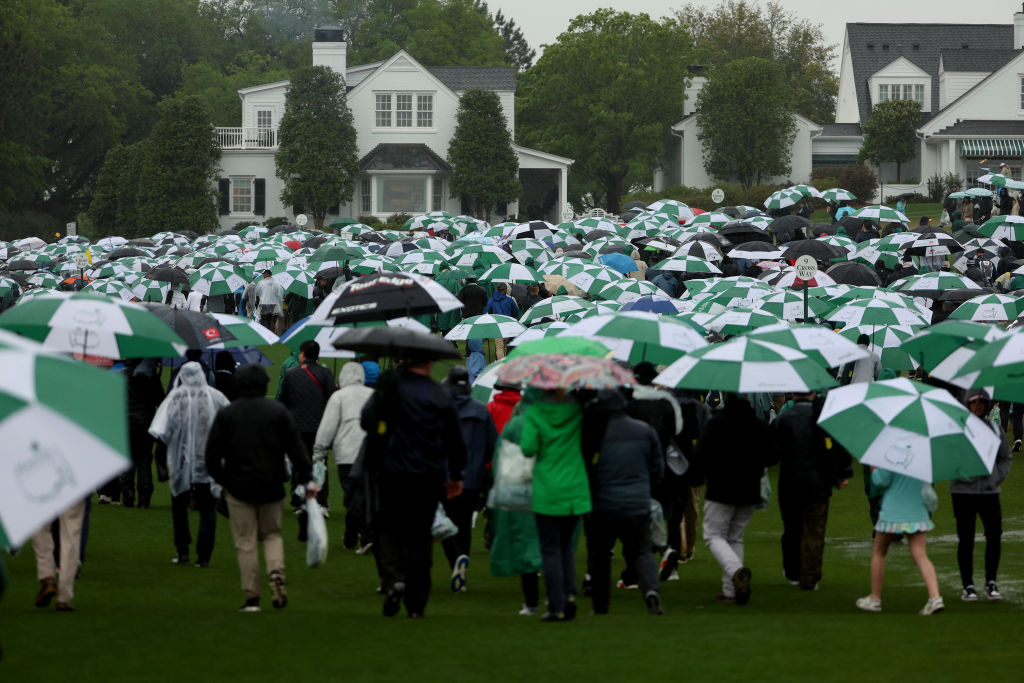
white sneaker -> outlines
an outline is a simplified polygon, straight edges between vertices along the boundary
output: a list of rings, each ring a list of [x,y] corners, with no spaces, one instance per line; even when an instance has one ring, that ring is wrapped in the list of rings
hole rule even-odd
[[[536,616],[540,613],[537,607],[530,607],[524,604],[521,609],[517,614],[520,616]]]
[[[856,602],[857,607],[862,610],[872,612],[882,612],[881,601],[879,600],[875,600],[870,596],[866,596],[858,599]]]
[[[999,601],[1003,599],[1003,597],[998,590],[997,585],[995,581],[989,581],[986,585],[984,590],[989,600]]]
[[[667,581],[679,581],[679,577],[678,570],[673,570],[667,579]]]
[[[935,614],[944,611],[944,603],[942,597],[938,597],[929,599],[923,608],[920,610],[919,614],[925,616]]]
[[[978,595],[973,585],[968,585],[963,589],[961,597],[962,601],[967,601],[974,602],[978,601]]]

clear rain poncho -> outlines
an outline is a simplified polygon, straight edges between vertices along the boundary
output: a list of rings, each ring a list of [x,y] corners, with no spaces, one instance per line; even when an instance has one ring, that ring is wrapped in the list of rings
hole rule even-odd
[[[149,433],[166,444],[171,494],[175,496],[188,492],[194,484],[210,483],[214,498],[219,496],[220,486],[215,484],[206,469],[205,456],[206,443],[214,419],[218,411],[229,404],[228,399],[219,391],[208,385],[202,366],[195,362],[187,362],[182,365],[174,386],[157,410],[149,429]]]

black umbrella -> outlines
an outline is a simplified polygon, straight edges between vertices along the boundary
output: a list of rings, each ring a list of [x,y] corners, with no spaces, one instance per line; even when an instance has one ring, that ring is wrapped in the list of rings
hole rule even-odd
[[[819,237],[823,235],[832,236],[836,234],[839,226],[839,223],[818,223],[813,225],[809,229],[812,237]]]
[[[939,301],[963,302],[969,299],[986,294],[990,294],[997,293],[995,289],[991,287],[981,287],[976,289],[972,288],[943,290],[939,292],[933,297]],[[917,295],[917,291],[911,293]]]
[[[334,280],[345,275],[345,270],[343,267],[333,266],[317,271],[314,277],[315,280],[323,279]],[[351,274],[350,270],[349,274]]]
[[[936,232],[933,230],[926,233],[921,233],[917,239],[905,247],[905,254],[915,256],[944,255],[965,251],[963,246],[954,238],[943,231]]]
[[[590,242],[600,238],[609,237],[613,237],[616,233],[607,230],[597,229],[584,234],[581,239],[585,242]]]
[[[322,246],[328,242],[326,238],[321,236],[317,236],[308,239],[302,243],[302,247],[305,248],[316,249]]]
[[[850,215],[846,215],[838,223],[843,226],[848,236],[853,238],[861,231],[861,227],[864,219],[855,218]],[[875,221],[868,221],[876,231],[880,225]]]
[[[766,233],[752,224],[738,221],[727,223],[727,224],[720,229],[717,234],[726,237],[731,244],[735,245],[750,241],[765,240]]]
[[[742,251],[772,253],[777,253],[780,248],[766,241],[756,240],[742,243]],[[738,248],[739,244],[729,250],[730,253]]]
[[[193,241],[198,238],[198,234],[193,231],[187,230],[181,230],[180,232],[176,233],[185,237],[191,241]]]
[[[451,311],[462,307],[462,303],[442,286],[430,279],[409,274],[408,273],[376,273],[349,281],[338,289],[339,295],[329,313],[335,324],[353,323]]]
[[[793,260],[798,258],[803,255],[809,255],[821,262],[827,262],[833,259],[846,257],[847,251],[843,248],[834,246],[818,240],[803,240],[791,244],[783,253],[782,258],[788,260]]]
[[[151,253],[135,247],[123,247],[109,252],[106,256],[107,260],[116,260],[121,258],[134,257],[149,257]]]
[[[189,348],[199,349],[237,339],[234,334],[224,327],[213,317],[200,312],[183,309],[176,309],[160,303],[144,303],[143,305],[159,318],[171,329],[180,336]]]
[[[729,216],[737,219],[742,217],[742,213],[740,209],[735,206],[726,206],[718,209],[718,211],[725,214]]]
[[[220,230],[215,233],[220,236],[233,235],[237,235],[239,232],[239,230],[234,228],[224,228]]]
[[[863,263],[853,262],[843,262],[832,266],[825,272],[829,275],[838,283],[856,286],[879,286],[882,284],[878,276],[874,270]]]
[[[913,192],[907,192],[895,196],[897,200],[898,199],[910,199],[915,197],[915,193]]]
[[[440,337],[400,327],[384,326],[373,326],[350,329],[337,336],[333,343],[335,348],[373,355],[400,358],[432,359],[437,358],[460,358],[461,354],[454,344]]]
[[[175,245],[166,245],[160,247],[154,252],[156,256],[183,256],[192,253],[193,251],[190,247]]]
[[[663,251],[670,251],[667,247],[673,247],[672,250],[677,249],[683,245],[683,241],[667,236],[658,236],[656,237],[647,237],[636,239],[633,243],[639,247],[651,247]]]
[[[299,230],[298,226],[293,225],[289,224],[279,225],[269,229],[266,235],[268,237],[276,234],[285,233],[290,233]]]
[[[366,231],[368,232],[361,233],[357,238],[361,241],[382,244],[388,243],[390,241],[384,236],[379,233]]]
[[[149,271],[145,277],[154,280],[168,282],[172,284],[179,284],[186,287],[190,284],[188,274],[182,269],[178,267],[166,266],[158,266]]]
[[[11,261],[7,264],[7,269],[10,271],[29,271],[42,269],[46,268],[47,264],[37,262],[23,259]]]
[[[647,204],[641,201],[629,201],[622,205],[621,209],[624,211],[634,209],[638,209],[642,210],[646,209]]]
[[[620,222],[629,222],[637,216],[644,213],[644,209],[636,208],[625,211],[620,214]]]
[[[812,225],[811,221],[803,217],[795,215],[786,215],[775,219],[768,227],[768,231],[774,234],[778,234],[787,233],[794,237],[799,233],[806,235],[806,229]]]
[[[709,232],[697,233],[683,242],[687,242],[700,241],[707,242],[713,246],[721,252],[724,251],[726,244],[731,244],[728,240],[724,241],[718,237],[716,233]]]
[[[134,239],[130,239],[128,243],[135,246],[144,247],[155,247],[156,243],[152,239],[146,238],[136,238]]]
[[[23,288],[28,285],[28,277],[25,273],[21,272],[6,272],[4,276],[17,282]]]
[[[196,265],[197,267],[211,263],[221,262],[229,264],[233,266],[241,266],[238,262],[224,257],[216,256],[210,256],[203,259]]]

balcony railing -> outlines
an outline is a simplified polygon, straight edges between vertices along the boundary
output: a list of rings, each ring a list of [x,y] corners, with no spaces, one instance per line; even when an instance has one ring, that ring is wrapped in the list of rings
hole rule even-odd
[[[216,131],[218,142],[222,149],[275,149],[277,145],[277,128],[222,127],[217,127]]]

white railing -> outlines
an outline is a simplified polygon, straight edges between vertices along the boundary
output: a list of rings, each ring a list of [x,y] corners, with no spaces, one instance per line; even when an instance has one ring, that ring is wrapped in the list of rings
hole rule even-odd
[[[218,142],[222,149],[275,149],[277,145],[277,128],[231,127],[216,127],[216,133]]]

